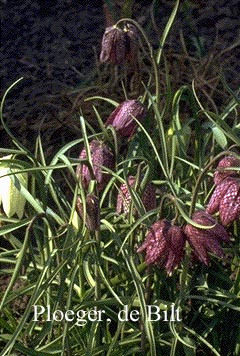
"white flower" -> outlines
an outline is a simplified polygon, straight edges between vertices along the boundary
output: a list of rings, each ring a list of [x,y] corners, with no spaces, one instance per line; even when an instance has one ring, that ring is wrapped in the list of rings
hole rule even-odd
[[[27,173],[22,173],[14,174],[12,173],[17,172],[22,169],[20,167],[16,168],[16,165],[13,169],[14,161],[13,163],[7,162],[5,164],[4,160],[11,160],[12,155],[5,156],[0,159],[0,203],[2,206],[4,212],[8,218],[12,217],[16,213],[20,220],[23,216],[26,200],[21,193],[21,187],[27,188],[28,182],[28,177]]]

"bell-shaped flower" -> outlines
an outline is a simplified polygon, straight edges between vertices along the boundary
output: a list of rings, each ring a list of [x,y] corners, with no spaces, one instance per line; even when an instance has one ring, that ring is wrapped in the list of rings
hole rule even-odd
[[[136,182],[136,178],[133,176],[129,176],[128,179],[128,185],[125,182],[121,184],[117,198],[117,203],[116,212],[119,214],[123,213],[128,214],[129,212],[130,206],[132,199],[131,195],[129,191],[128,186],[129,185],[132,188],[134,188]],[[156,190],[155,186],[151,183],[148,183],[143,191],[141,196],[142,202],[147,212],[148,211],[149,211],[156,208]]]
[[[134,133],[137,127],[137,123],[134,119],[135,117],[138,121],[142,121],[146,114],[146,109],[140,101],[136,100],[127,100],[118,105],[118,106],[112,113],[106,121],[106,125],[112,125],[120,136],[127,137],[131,137]]]
[[[23,217],[26,200],[24,196],[21,193],[21,186],[27,189],[28,183],[28,177],[27,173],[19,173],[13,174],[19,171],[24,168],[14,166],[14,161],[10,162],[12,157],[11,155],[5,156],[0,159],[0,203],[4,212],[8,218],[12,217],[15,213],[20,220]]]
[[[197,259],[207,265],[209,264],[209,257],[208,253],[212,253],[219,257],[223,257],[224,255],[221,245],[222,242],[230,242],[230,238],[227,232],[224,227],[215,220],[210,214],[202,210],[200,210],[195,212],[192,216],[192,220],[196,223],[203,226],[203,228],[197,227],[191,224],[187,224],[184,228],[184,231],[189,242]],[[209,226],[209,228],[205,227]]]
[[[214,174],[214,181],[215,185],[217,185],[222,182],[221,181],[227,177],[236,177],[238,174],[237,170],[224,170],[224,168],[239,167],[239,172],[240,170],[240,159],[237,158],[233,156],[227,156],[220,160],[220,161],[218,164],[216,172]]]
[[[109,181],[111,176],[108,172],[104,171],[104,166],[108,169],[113,170],[115,166],[115,161],[114,156],[112,152],[108,146],[104,143],[97,140],[92,140],[89,144],[91,160],[92,160],[92,170],[88,165],[81,163],[77,166],[76,170],[76,174],[79,179],[81,179],[82,184],[85,189],[87,189],[91,180],[96,180],[99,191],[103,190]],[[80,154],[79,159],[83,159],[83,160],[87,159],[87,153],[84,147]]]
[[[136,27],[132,24],[128,23],[125,29],[127,41],[126,56],[126,60],[131,62],[135,62],[136,63],[137,54],[139,47],[138,35],[138,31]]]
[[[137,30],[135,26],[131,24],[127,24],[124,30],[114,25],[106,28],[103,36],[102,41],[100,57],[100,61],[104,63],[108,62],[112,64],[121,64],[127,60],[130,61],[136,60],[136,56],[138,48],[138,35]]]
[[[217,185],[211,197],[208,205],[206,210],[209,214],[213,214],[218,211],[219,211],[220,218],[223,225],[227,225],[231,223],[235,220],[240,217],[240,179],[232,177],[226,177]]]
[[[179,226],[173,225],[168,221],[166,219],[162,219],[151,226],[142,245],[138,248],[137,252],[141,253],[145,250],[145,260],[148,265],[154,264],[164,268],[169,276],[173,271],[177,268],[182,259],[184,255],[184,248],[186,240],[185,235],[183,231]]]
[[[86,197],[85,208],[85,210],[80,196],[77,197],[76,209],[79,215],[85,223],[87,227],[90,231],[95,231],[99,228],[100,224],[100,213],[99,200],[96,196],[92,194],[88,194]]]
[[[109,62],[113,64],[121,64],[124,60],[126,56],[126,48],[127,44],[126,40],[126,36],[125,32],[121,29],[115,26],[111,26],[106,28],[103,37],[102,42],[102,46],[100,56],[100,61],[103,62]]]

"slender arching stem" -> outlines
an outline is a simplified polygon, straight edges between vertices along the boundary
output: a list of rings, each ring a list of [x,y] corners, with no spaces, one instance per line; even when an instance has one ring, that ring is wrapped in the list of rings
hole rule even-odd
[[[124,18],[117,21],[118,22],[114,25],[117,27],[120,23],[124,22],[125,24],[126,22],[131,23],[137,28],[142,35],[148,47],[153,67],[155,79],[155,85],[156,101],[158,104],[159,100],[159,88],[160,88],[159,84],[159,80],[158,69],[152,46],[148,39],[148,38],[145,32],[141,26],[135,21],[132,19],[128,18]]]

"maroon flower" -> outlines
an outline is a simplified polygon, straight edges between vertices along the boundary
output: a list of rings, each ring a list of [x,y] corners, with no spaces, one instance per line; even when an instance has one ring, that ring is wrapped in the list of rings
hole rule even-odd
[[[184,229],[184,231],[196,257],[202,262],[207,265],[209,264],[209,260],[208,251],[216,255],[223,258],[224,254],[220,244],[222,242],[230,242],[230,238],[226,231],[224,227],[215,220],[211,215],[204,211],[200,210],[193,213],[192,220],[197,224],[205,226],[209,226],[209,229],[203,228],[198,228],[190,224],[187,224]]]
[[[206,210],[209,214],[213,214],[218,211],[219,211],[220,218],[223,225],[227,225],[231,223],[239,217],[240,217],[240,178],[227,177],[221,181],[217,186],[214,191],[212,195]]]
[[[120,64],[126,60],[132,61],[136,60],[136,56],[138,48],[138,35],[136,27],[128,23],[124,30],[115,26],[111,26],[106,28],[103,36],[102,42],[102,46],[100,56],[100,61],[104,63],[109,62],[113,64]]]
[[[217,170],[214,174],[214,181],[215,185],[217,185],[225,178],[230,176],[233,177],[237,176],[237,171],[235,170],[225,170],[224,172],[224,168],[237,167],[239,167],[240,169],[240,161],[238,158],[231,156],[226,156],[218,163]]]
[[[130,61],[136,61],[136,58],[139,46],[138,39],[138,31],[136,27],[132,24],[127,24],[126,31],[127,44],[126,55],[126,60]]]
[[[137,122],[133,119],[135,118],[140,121],[145,117],[146,113],[146,109],[140,101],[136,100],[126,100],[117,107],[112,113],[106,121],[106,125],[112,125],[121,136],[127,137],[131,137],[134,133],[137,126]]]
[[[80,196],[77,197],[76,209],[79,215],[84,221],[87,227],[90,231],[94,231],[98,229],[100,225],[100,216],[99,199],[95,196],[92,194],[87,194],[86,198],[85,217],[84,214],[84,209],[82,201]]]
[[[126,183],[122,183],[117,197],[117,205],[116,210],[119,215],[123,212],[126,214],[129,213],[130,204],[132,199],[128,187]],[[142,202],[147,212],[148,211],[149,211],[155,208],[156,208],[156,191],[155,187],[152,183],[148,183],[144,190],[142,194]],[[129,176],[128,179],[128,184],[131,188],[135,186],[136,178],[133,176]]]
[[[147,211],[148,211],[152,210],[156,208],[156,190],[155,186],[151,183],[148,183],[142,195],[142,202],[146,210]]]
[[[79,179],[81,179],[82,184],[85,189],[87,189],[89,184],[91,180],[96,179],[98,189],[100,190],[104,189],[111,177],[110,173],[104,172],[104,167],[113,170],[115,165],[114,156],[109,147],[104,143],[97,140],[92,140],[89,145],[92,162],[92,173],[90,168],[85,164],[80,163],[76,169],[76,174]],[[87,159],[87,153],[84,147],[78,159]]]
[[[113,64],[121,64],[125,58],[126,56],[126,48],[127,44],[126,33],[121,29],[116,27],[116,26],[106,27],[103,37],[102,42],[102,47],[100,55],[100,61],[103,62],[109,62]]]
[[[164,219],[153,224],[150,229],[146,236],[145,240],[141,247],[138,248],[137,252],[140,253],[146,251],[145,260],[147,264],[156,264],[164,267],[169,275],[172,274],[173,270],[178,266],[184,255],[184,248],[186,239],[183,231],[180,227],[173,225],[169,222]]]

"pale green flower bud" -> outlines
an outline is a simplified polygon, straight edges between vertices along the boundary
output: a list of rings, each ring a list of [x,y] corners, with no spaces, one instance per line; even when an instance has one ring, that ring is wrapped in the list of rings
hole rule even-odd
[[[25,197],[21,193],[21,186],[27,189],[28,181],[28,177],[27,173],[23,173],[13,174],[11,173],[17,172],[22,169],[20,167],[16,168],[16,167],[12,168],[13,164],[9,162],[4,162],[4,160],[9,160],[13,157],[11,155],[0,158],[0,203],[4,212],[8,218],[12,217],[16,213],[20,220],[23,216],[26,201]]]

